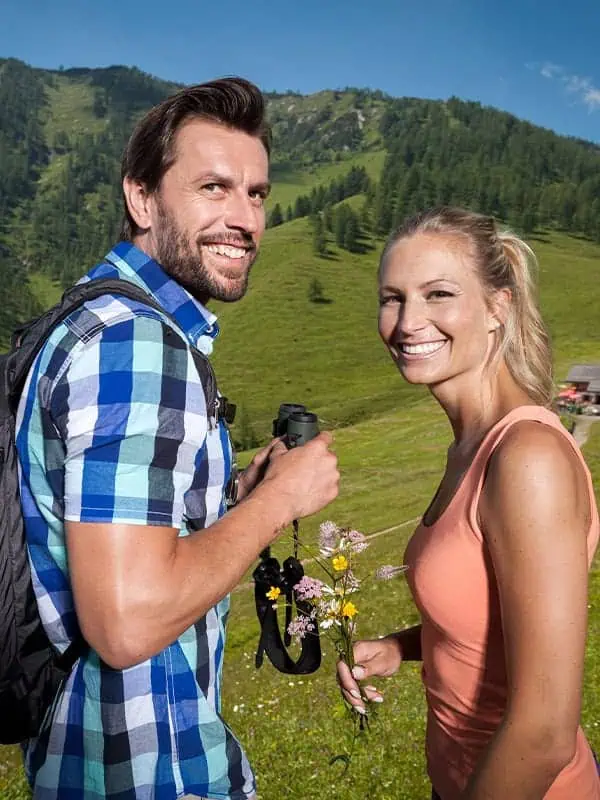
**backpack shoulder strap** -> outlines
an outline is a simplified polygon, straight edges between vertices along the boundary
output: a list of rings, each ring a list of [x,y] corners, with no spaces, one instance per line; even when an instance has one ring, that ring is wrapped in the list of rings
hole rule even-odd
[[[7,357],[7,391],[13,402],[19,398],[25,381],[33,363],[52,331],[84,303],[104,295],[120,295],[139,302],[154,309],[166,317],[181,337],[185,340],[185,336],[177,320],[159,304],[147,291],[127,280],[117,278],[93,279],[77,284],[64,293],[60,302],[40,316],[15,331],[11,350]],[[207,395],[207,406],[213,403],[216,396],[216,381],[207,358],[192,348],[192,355]]]
[[[175,322],[149,294],[129,281],[118,279],[100,279],[77,284],[63,294],[61,301],[36,318],[17,329],[13,333],[11,350],[8,356],[9,383],[13,388],[10,395],[19,394],[34,361],[49,336],[65,319],[86,302],[107,294],[119,294],[141,302],[157,309]]]

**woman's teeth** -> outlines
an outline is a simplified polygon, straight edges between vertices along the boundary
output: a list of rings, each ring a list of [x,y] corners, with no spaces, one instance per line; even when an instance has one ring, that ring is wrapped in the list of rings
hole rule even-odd
[[[445,341],[434,342],[418,344],[402,344],[400,347],[402,353],[409,355],[429,354],[439,350],[445,345]]]

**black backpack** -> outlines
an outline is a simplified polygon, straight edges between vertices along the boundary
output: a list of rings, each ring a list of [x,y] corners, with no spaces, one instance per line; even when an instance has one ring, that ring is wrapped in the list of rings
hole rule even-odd
[[[35,358],[52,331],[83,303],[102,295],[122,295],[154,308],[177,324],[147,292],[128,281],[117,279],[98,279],[77,285],[67,292],[59,303],[41,316],[15,331],[10,352],[0,356],[0,699],[0,744],[16,743],[37,735],[47,710],[78,658],[85,652],[87,645],[80,635],[61,656],[47,638],[39,615],[32,585],[19,492],[18,459],[15,443],[15,416],[26,379]],[[220,412],[220,406],[227,408],[226,398],[218,398],[214,373],[207,357],[192,347],[192,354],[205,391],[207,408]],[[227,414],[218,413],[230,422]]]

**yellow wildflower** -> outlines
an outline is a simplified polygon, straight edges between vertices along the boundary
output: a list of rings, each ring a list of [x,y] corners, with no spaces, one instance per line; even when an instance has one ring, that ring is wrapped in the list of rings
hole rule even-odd
[[[280,595],[281,594],[281,590],[280,588],[271,586],[268,592],[266,593],[266,597],[271,600],[276,601]]]
[[[341,572],[347,570],[349,563],[345,556],[341,555],[337,555],[332,559],[332,563],[334,570]]]
[[[342,609],[342,613],[343,617],[352,619],[351,618],[355,616],[358,611],[356,607],[352,602],[348,601],[344,605]]]

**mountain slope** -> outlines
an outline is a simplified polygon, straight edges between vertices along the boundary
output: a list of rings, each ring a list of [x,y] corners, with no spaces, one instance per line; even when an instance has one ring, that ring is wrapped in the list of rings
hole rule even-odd
[[[383,236],[406,214],[436,203],[457,203],[498,215],[529,234],[540,226],[558,227],[600,240],[600,149],[592,144],[557,136],[497,110],[451,98],[448,102],[389,97],[380,92],[350,89],[303,96],[291,93],[266,95],[274,134],[272,173],[274,188],[268,207],[273,223],[299,216],[331,215],[331,205],[348,194],[337,190],[352,168],[365,167],[363,184],[353,191],[364,192],[354,223],[368,246],[370,235]],[[11,58],[0,62],[0,285],[5,287],[7,302],[0,304],[0,345],[17,320],[40,309],[34,282],[40,276],[65,287],[107,251],[117,233],[121,212],[119,165],[122,148],[136,120],[145,110],[180,87],[128,67],[50,71],[35,69]],[[272,247],[284,247],[278,260],[292,263],[303,248],[285,249],[286,233]],[[312,229],[305,224],[296,229],[304,247],[311,249]]]

